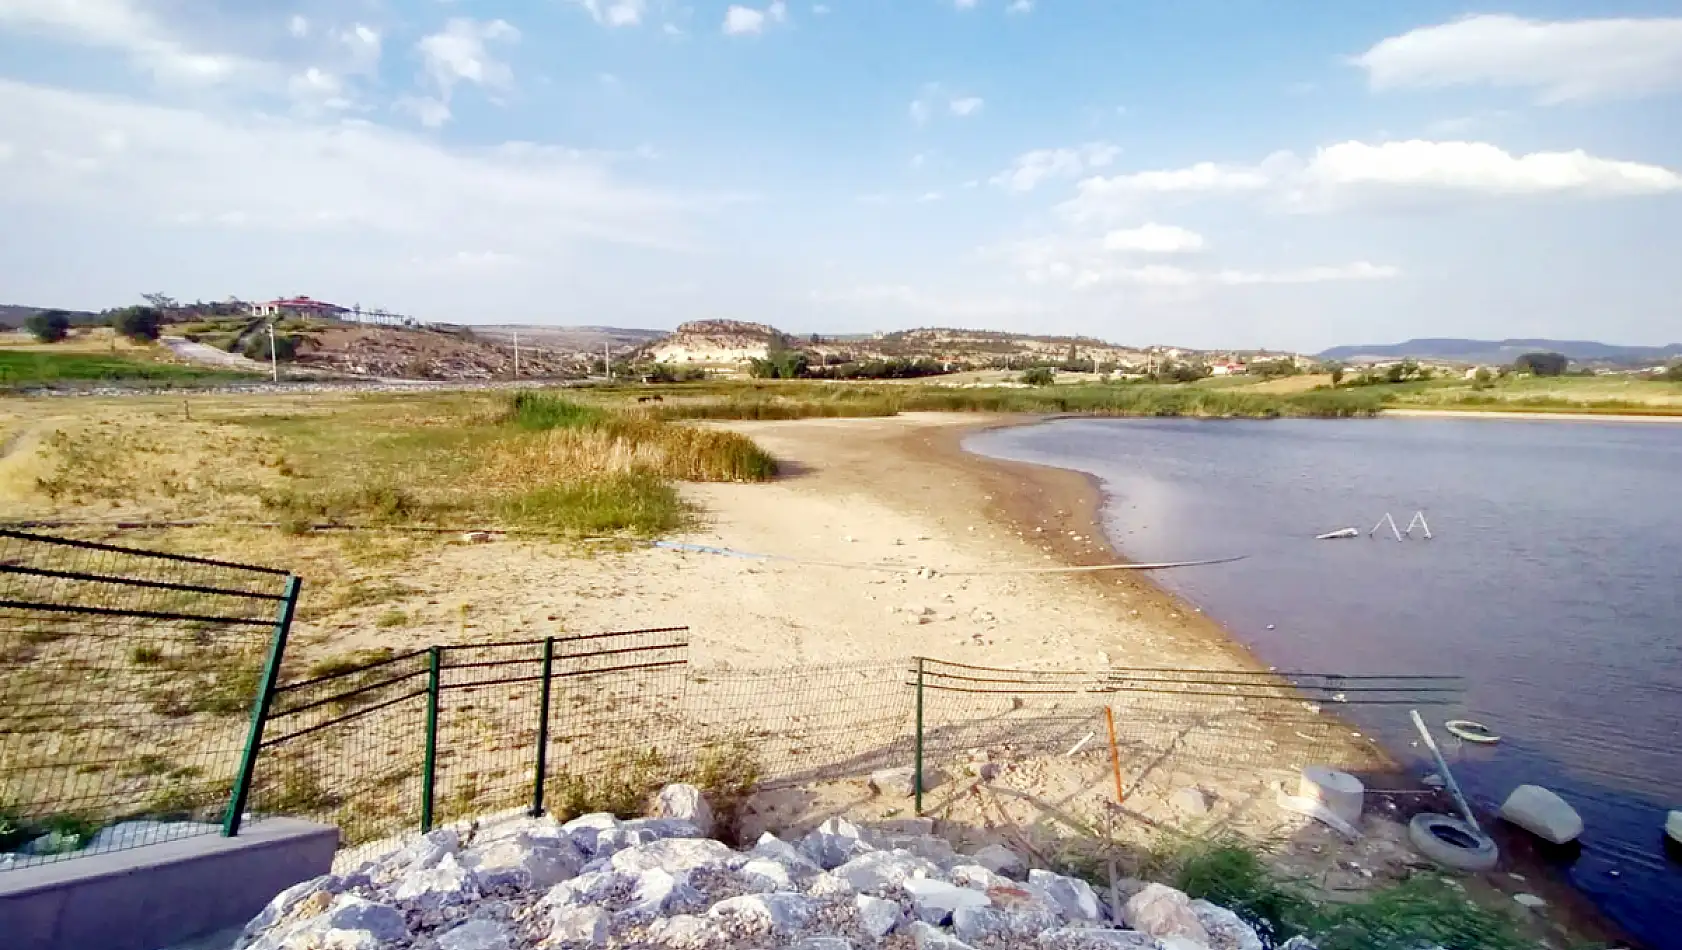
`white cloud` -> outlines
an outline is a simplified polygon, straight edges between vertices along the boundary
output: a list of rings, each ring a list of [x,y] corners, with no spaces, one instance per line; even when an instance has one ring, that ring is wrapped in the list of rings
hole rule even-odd
[[[1371,145],[1350,141],[1320,149],[1303,173],[1307,182],[1316,187],[1340,190],[1375,188],[1449,191],[1490,195],[1575,194],[1587,197],[1650,194],[1682,190],[1682,175],[1664,167],[1594,157],[1578,149],[1568,152],[1539,152],[1515,156],[1491,144],[1475,142],[1439,142],[1416,140]]]
[[[1200,234],[1178,226],[1147,223],[1135,228],[1109,231],[1104,237],[1103,246],[1107,251],[1168,254],[1202,251],[1205,246],[1205,240]]]
[[[786,21],[787,15],[787,8],[784,0],[773,0],[766,9],[767,14],[773,21],[780,22]]]
[[[1275,178],[1260,167],[1222,165],[1211,162],[1201,162],[1184,168],[1138,172],[1108,177],[1097,176],[1084,179],[1078,184],[1076,196],[1057,207],[1066,216],[1077,221],[1104,220],[1134,215],[1140,204],[1160,195],[1203,195],[1260,192],[1274,184]]]
[[[766,14],[759,10],[742,6],[732,5],[727,9],[722,28],[723,32],[728,35],[760,34],[765,26]]]
[[[1291,270],[1264,272],[1233,270],[1223,270],[1212,275],[1213,282],[1225,285],[1279,284],[1302,284],[1344,281],[1359,281],[1392,279],[1401,276],[1401,269],[1392,265],[1377,265],[1364,261],[1358,261],[1347,265],[1337,266],[1317,266]]]
[[[585,9],[596,23],[609,27],[623,27],[640,25],[648,9],[647,0],[611,0],[605,3],[600,0],[573,0],[580,6]]]
[[[1095,142],[1072,148],[1042,149],[1030,151],[1017,157],[1010,168],[990,178],[992,184],[1017,193],[1029,192],[1048,179],[1075,177],[1088,171],[1110,165],[1121,152],[1120,147],[1107,143]]]
[[[951,114],[961,117],[968,117],[980,113],[986,104],[982,98],[972,97],[955,98],[948,104]]]
[[[407,96],[398,99],[393,105],[396,109],[412,116],[424,126],[428,128],[438,128],[448,123],[453,116],[448,103],[440,99],[427,96]]]
[[[160,80],[204,84],[222,82],[263,71],[261,65],[245,57],[193,50],[149,14],[134,0],[0,0],[0,25],[43,33],[88,46],[121,51]]]
[[[1031,13],[1034,8],[1034,0],[1012,0],[1008,7],[1006,12],[1010,14],[1026,14]]]
[[[940,82],[930,82],[923,85],[918,94],[908,107],[908,114],[917,125],[924,125],[940,110],[957,117],[969,117],[980,113],[986,104],[981,97],[952,95]]]
[[[520,36],[519,31],[504,20],[478,21],[467,18],[450,18],[441,32],[426,36],[417,43],[427,72],[440,91],[442,100],[447,104],[454,86],[463,81],[494,89],[505,89],[513,84],[513,74],[509,66],[492,55],[488,45],[492,42],[516,42]]]
[[[382,36],[376,29],[361,23],[356,23],[349,29],[336,32],[335,38],[345,49],[350,59],[348,67],[351,72],[371,73],[376,70],[382,51]]]
[[[396,246],[494,247],[507,253],[538,253],[582,238],[669,247],[686,206],[672,197],[621,183],[603,161],[568,150],[527,146],[490,149],[447,149],[429,140],[363,123],[325,123],[270,117],[230,120],[189,111],[0,80],[0,141],[29,141],[0,180],[0,205],[35,204],[62,211],[80,209],[143,226],[154,222],[341,234],[367,243],[368,254]],[[121,135],[124,147],[113,151],[106,136]]]
[[[1537,90],[1540,101],[1547,104],[1646,95],[1682,89],[1682,18],[1630,18],[1541,21],[1506,15],[1478,15],[1389,37],[1351,60],[1367,71],[1371,87],[1378,90],[1480,84]]]
[[[294,14],[288,22],[288,30],[291,36],[298,38],[304,38],[309,35],[311,26],[309,20],[304,16]]]
[[[317,108],[333,110],[349,109],[353,105],[345,94],[344,82],[339,76],[316,67],[311,67],[290,77],[287,90],[296,104],[305,109]]]

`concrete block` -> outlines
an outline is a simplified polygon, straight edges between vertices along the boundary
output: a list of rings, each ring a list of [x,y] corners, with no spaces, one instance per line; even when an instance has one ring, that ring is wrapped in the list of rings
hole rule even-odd
[[[0,933],[8,950],[156,950],[244,924],[281,891],[293,884],[328,873],[338,844],[338,830],[331,826],[280,818],[249,823],[237,838],[208,835],[176,839],[127,850],[94,854],[0,873]]]

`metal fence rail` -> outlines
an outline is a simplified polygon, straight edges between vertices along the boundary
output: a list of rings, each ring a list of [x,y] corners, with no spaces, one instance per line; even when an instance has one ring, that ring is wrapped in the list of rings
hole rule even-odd
[[[266,654],[297,596],[297,582],[283,570],[0,529],[0,868],[134,846],[169,837],[216,832],[232,809],[253,699],[259,691]]]

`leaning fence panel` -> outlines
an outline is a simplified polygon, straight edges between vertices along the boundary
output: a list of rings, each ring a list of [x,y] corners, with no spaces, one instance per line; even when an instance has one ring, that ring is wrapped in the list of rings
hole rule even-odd
[[[179,836],[217,833],[230,797],[268,645],[287,597],[289,574],[279,570],[0,529],[0,869],[88,853],[121,849]]]

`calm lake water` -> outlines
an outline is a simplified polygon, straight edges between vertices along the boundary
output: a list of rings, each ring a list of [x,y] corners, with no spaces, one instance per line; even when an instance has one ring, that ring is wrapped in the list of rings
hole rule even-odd
[[[1682,425],[1425,419],[1329,421],[1070,420],[976,434],[965,445],[979,454],[1087,471],[1101,478],[1107,491],[1106,522],[1111,539],[1132,559],[1153,561],[1247,554],[1233,565],[1164,572],[1154,576],[1225,624],[1265,661],[1283,668],[1358,673],[1447,672],[1467,677],[1466,712],[1506,738],[1455,765],[1456,775],[1481,805],[1494,808],[1516,784],[1535,783],[1555,789],[1583,814],[1587,830],[1568,875],[1615,919],[1655,948],[1682,950],[1682,863],[1667,854],[1662,831],[1667,809],[1682,809]],[[1423,509],[1436,539],[1313,541],[1317,533],[1353,526],[1365,533],[1388,511],[1402,528]]]

